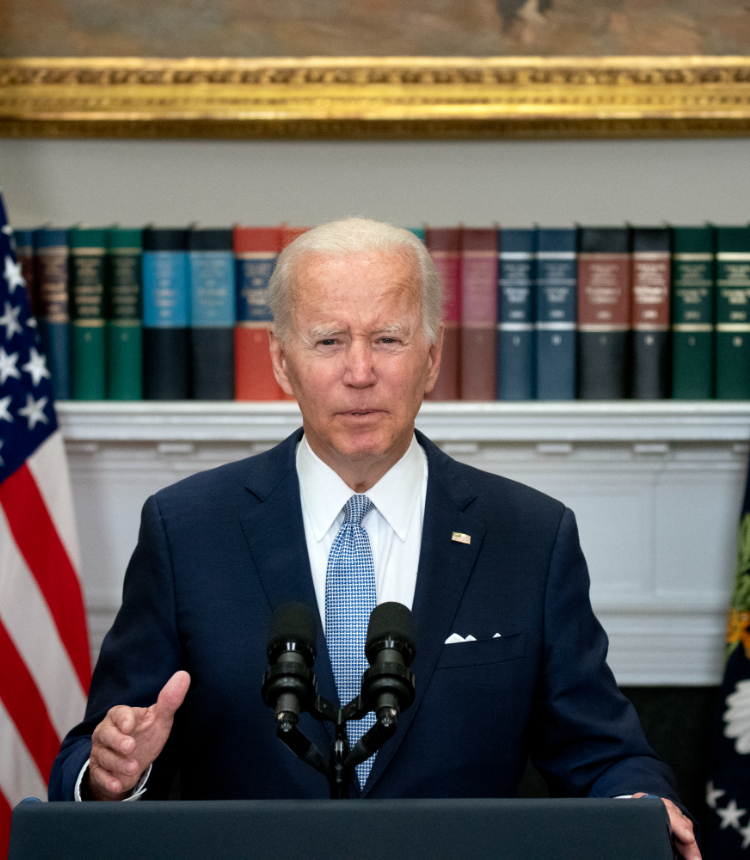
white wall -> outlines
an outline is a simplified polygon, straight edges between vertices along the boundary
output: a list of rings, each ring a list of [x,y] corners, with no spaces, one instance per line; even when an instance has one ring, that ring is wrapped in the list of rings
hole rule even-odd
[[[239,222],[312,224],[348,214],[362,214],[406,225],[466,223],[480,225],[498,221],[507,225],[589,223],[700,223],[706,220],[730,224],[750,221],[750,139],[729,140],[409,142],[292,141],[238,141],[0,140],[0,181],[12,221],[17,226],[34,226],[49,221],[64,227],[75,222],[180,225],[197,220],[211,227]]]

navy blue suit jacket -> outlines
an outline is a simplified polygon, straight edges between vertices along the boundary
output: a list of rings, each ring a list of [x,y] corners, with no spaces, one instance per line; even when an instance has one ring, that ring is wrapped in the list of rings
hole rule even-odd
[[[612,796],[640,791],[676,799],[670,773],[648,747],[633,708],[619,692],[605,661],[608,640],[590,608],[588,575],[572,513],[560,503],[524,485],[459,464],[418,433],[428,457],[429,475],[421,552],[413,611],[417,630],[416,701],[400,718],[397,735],[380,750],[362,795],[373,797],[514,797],[529,754],[556,796]],[[139,540],[125,578],[122,609],[104,643],[93,678],[86,719],[67,736],[52,771],[50,800],[72,799],[76,777],[89,754],[92,730],[113,704],[151,705],[167,679],[179,668],[191,672],[192,684],[149,782],[148,797],[164,797],[178,768],[184,798],[327,798],[325,778],[293,756],[274,735],[274,713],[262,703],[260,689],[270,617],[275,606],[295,599],[317,608],[305,540],[295,456],[301,430],[267,453],[196,475],[161,491],[145,503]],[[319,633],[316,669],[319,693],[336,703],[337,695],[323,633]],[[300,728],[325,752],[332,737],[329,727],[304,714]],[[474,636],[477,641],[445,645],[452,633]],[[471,535],[470,545],[451,541],[453,531]],[[361,794],[354,778],[351,796]]]

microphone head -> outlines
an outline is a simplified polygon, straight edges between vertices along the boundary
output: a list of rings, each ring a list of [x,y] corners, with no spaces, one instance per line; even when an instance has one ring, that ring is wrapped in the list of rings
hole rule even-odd
[[[267,643],[267,655],[272,664],[282,652],[292,650],[299,651],[307,655],[308,665],[312,665],[316,655],[317,625],[317,612],[307,605],[297,602],[290,602],[278,606],[274,611],[271,621]]]
[[[414,618],[411,611],[403,604],[396,602],[387,602],[377,605],[371,614],[368,626],[365,651],[369,663],[373,663],[376,653],[384,648],[394,648],[402,653],[406,666],[410,665],[416,654]]]

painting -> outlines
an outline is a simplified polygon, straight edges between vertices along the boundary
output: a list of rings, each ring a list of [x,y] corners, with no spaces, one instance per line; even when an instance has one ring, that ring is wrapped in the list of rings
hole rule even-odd
[[[310,0],[4,0],[0,6],[0,56],[128,56],[147,57],[462,56],[603,56],[750,55],[750,4],[733,0],[554,0]]]
[[[683,0],[408,0],[113,0],[0,0],[0,135],[164,137],[342,137],[359,138],[724,136],[750,134],[750,2]]]

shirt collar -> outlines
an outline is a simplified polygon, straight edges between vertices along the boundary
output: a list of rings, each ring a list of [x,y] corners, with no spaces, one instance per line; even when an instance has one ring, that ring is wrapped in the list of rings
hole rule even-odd
[[[316,540],[320,541],[329,530],[354,491],[326,464],[315,454],[304,436],[297,447],[296,462],[302,500]],[[426,465],[426,458],[414,436],[409,447],[404,455],[366,494],[400,539],[405,540],[421,492]]]

